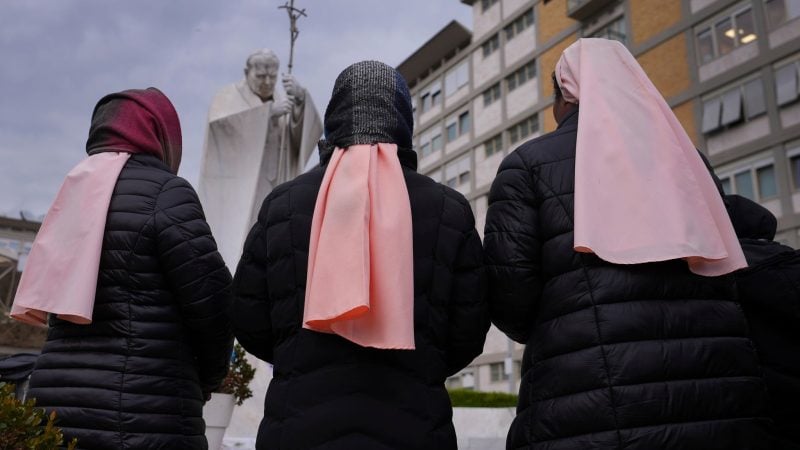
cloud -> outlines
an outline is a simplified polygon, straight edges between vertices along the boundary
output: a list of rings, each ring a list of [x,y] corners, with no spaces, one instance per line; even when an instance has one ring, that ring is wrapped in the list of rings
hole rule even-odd
[[[105,94],[122,89],[157,86],[174,102],[183,123],[184,157],[180,174],[196,184],[207,108],[216,90],[241,78],[245,58],[255,49],[267,47],[277,51],[284,69],[288,60],[288,19],[278,0],[141,0],[133,3],[120,0],[5,0],[0,3],[0,53],[5,57],[0,70],[0,137],[0,212],[14,212],[24,208],[38,214],[46,211],[67,171],[83,157],[91,112],[95,102]],[[307,9],[308,16],[299,20],[300,33],[295,54],[295,76],[308,89],[320,110],[325,108],[335,78],[345,66],[362,59],[378,59],[396,66],[452,19],[471,25],[471,9],[456,0],[296,0],[296,6]]]

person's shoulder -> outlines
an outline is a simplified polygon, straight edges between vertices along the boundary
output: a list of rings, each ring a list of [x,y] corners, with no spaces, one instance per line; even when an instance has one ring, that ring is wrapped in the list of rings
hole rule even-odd
[[[574,158],[577,130],[575,127],[563,127],[527,141],[517,147],[505,157],[500,167],[500,171],[506,168],[518,168],[523,167],[528,168],[550,162],[558,161],[569,158]]]

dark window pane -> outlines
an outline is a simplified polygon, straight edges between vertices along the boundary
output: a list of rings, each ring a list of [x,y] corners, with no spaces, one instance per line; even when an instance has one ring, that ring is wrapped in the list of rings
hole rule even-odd
[[[775,173],[773,164],[765,167],[758,168],[756,172],[759,188],[759,195],[760,199],[764,199],[777,196],[777,186],[775,178]]]
[[[791,176],[792,176],[793,184],[795,190],[800,190],[800,155],[795,155],[790,158]]]
[[[770,28],[774,29],[783,24],[787,18],[785,0],[767,0],[765,4],[767,18]]]
[[[716,130],[720,127],[721,99],[718,97],[705,102],[703,106],[703,115],[702,132],[707,134]]]
[[[698,57],[701,65],[709,62],[713,60],[715,56],[714,53],[713,39],[712,35],[711,30],[706,30],[703,32],[698,34],[697,37]]]
[[[453,124],[448,125],[446,129],[447,137],[448,142],[455,140],[457,136],[457,124],[455,123],[451,123]]]
[[[744,101],[746,117],[750,119],[766,112],[763,83],[761,79],[752,80],[744,85]]]
[[[726,178],[722,180],[721,179],[722,188],[724,193],[730,195],[733,193],[731,189],[731,180],[730,178]]]
[[[754,26],[752,9],[749,9],[735,16],[737,31],[737,38],[740,44],[744,45],[754,41],[757,39],[756,31]]]
[[[442,135],[438,134],[432,138],[431,143],[431,148],[432,152],[440,150],[442,147]]]
[[[729,17],[715,24],[715,30],[718,54],[721,56],[731,52],[734,48],[736,35],[732,25],[732,21]]]
[[[743,196],[755,201],[756,200],[752,180],[751,172],[749,171],[739,173],[734,176],[734,180],[736,192],[736,194]]]
[[[459,117],[459,135],[463,134],[469,131],[471,125],[469,112],[463,112]]]
[[[776,70],[775,75],[777,104],[781,106],[794,102],[798,97],[797,65],[793,63]]]
[[[722,113],[721,124],[724,126],[732,125],[738,122],[742,119],[742,102],[741,91],[738,87],[722,95]]]
[[[430,143],[425,142],[427,143],[422,144],[421,149],[420,151],[423,157],[428,155],[432,153]]]

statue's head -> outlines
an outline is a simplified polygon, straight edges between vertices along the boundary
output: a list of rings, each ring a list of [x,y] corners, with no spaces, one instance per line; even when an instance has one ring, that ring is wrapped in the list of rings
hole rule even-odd
[[[279,60],[276,54],[272,51],[268,49],[262,49],[252,54],[248,57],[244,71],[245,77],[250,90],[264,101],[272,97],[277,79],[279,68]]]

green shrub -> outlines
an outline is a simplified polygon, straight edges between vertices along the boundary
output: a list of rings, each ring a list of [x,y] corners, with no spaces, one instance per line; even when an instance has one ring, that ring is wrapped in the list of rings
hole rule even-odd
[[[227,375],[217,392],[227,394],[233,395],[236,401],[236,405],[241,405],[247,399],[253,396],[253,391],[248,387],[255,374],[255,369],[248,362],[245,357],[245,351],[237,342],[234,346],[231,364]]]
[[[21,403],[14,395],[14,385],[0,382],[0,450],[54,450],[63,445],[63,434],[54,424],[56,415],[53,411],[48,418],[43,410],[34,407],[35,401],[31,399]],[[76,447],[77,442],[74,438],[67,447],[70,450]]]
[[[514,407],[517,405],[518,397],[517,395],[500,392],[484,392],[465,389],[453,389],[448,390],[451,402],[453,407]]]

